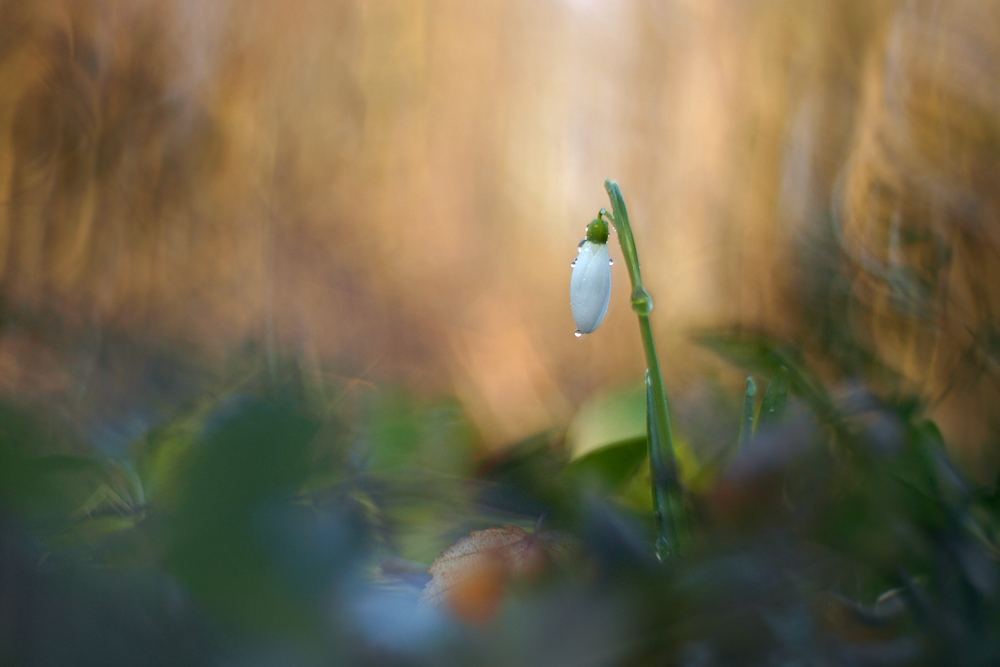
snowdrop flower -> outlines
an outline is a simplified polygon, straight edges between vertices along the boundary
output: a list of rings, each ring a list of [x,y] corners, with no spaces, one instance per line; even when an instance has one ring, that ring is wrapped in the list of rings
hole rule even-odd
[[[611,278],[609,250],[607,244],[609,232],[607,223],[600,217],[590,223],[587,230],[587,239],[580,244],[578,256],[573,266],[570,289],[571,309],[577,327],[576,336],[591,333],[601,324],[606,314],[610,300]]]

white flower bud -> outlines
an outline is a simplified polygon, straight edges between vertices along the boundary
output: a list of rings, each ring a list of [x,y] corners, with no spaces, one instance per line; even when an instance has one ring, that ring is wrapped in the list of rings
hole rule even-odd
[[[579,334],[591,333],[600,325],[606,314],[609,304],[611,289],[611,276],[609,250],[607,243],[586,240],[581,246],[578,257],[574,263],[570,287],[571,309]]]

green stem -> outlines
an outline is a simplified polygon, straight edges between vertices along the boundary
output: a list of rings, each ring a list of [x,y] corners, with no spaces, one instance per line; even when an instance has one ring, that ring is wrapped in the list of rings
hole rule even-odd
[[[613,208],[611,220],[617,232],[632,286],[632,307],[638,317],[647,367],[646,377],[647,393],[647,424],[655,525],[658,536],[656,548],[661,559],[680,552],[680,537],[686,526],[683,501],[673,444],[668,405],[649,317],[653,304],[642,283],[640,266],[627,212],[620,188],[616,182],[606,179],[605,186]],[[603,208],[600,215],[608,215]]]

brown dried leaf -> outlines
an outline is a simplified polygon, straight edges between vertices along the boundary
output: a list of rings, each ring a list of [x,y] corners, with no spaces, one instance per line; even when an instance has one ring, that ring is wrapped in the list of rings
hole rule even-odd
[[[484,622],[492,618],[503,599],[507,584],[512,578],[533,579],[541,573],[550,558],[563,559],[572,551],[576,539],[561,531],[548,531],[532,534],[516,526],[509,525],[475,532],[458,541],[433,563],[430,569],[433,579],[425,586],[420,598],[420,604],[435,605],[445,603],[460,617],[472,622]]]

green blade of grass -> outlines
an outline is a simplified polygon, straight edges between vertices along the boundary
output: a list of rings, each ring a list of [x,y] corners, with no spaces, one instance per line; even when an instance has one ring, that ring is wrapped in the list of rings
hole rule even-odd
[[[756,385],[751,375],[746,378],[746,387],[741,418],[738,445],[741,450],[748,444],[754,432],[754,414],[756,391]]]
[[[780,423],[783,417],[787,401],[787,396],[790,380],[789,369],[781,364],[777,373],[770,381],[764,396],[756,427],[758,429],[766,428]]]

